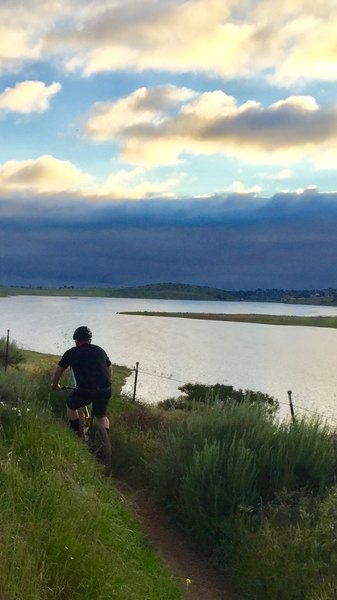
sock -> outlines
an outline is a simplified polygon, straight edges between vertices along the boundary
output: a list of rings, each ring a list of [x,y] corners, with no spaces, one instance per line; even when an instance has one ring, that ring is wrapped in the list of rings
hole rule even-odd
[[[69,421],[69,425],[72,430],[75,433],[79,436],[80,436],[80,420],[78,419],[74,419],[76,420],[71,420]]]

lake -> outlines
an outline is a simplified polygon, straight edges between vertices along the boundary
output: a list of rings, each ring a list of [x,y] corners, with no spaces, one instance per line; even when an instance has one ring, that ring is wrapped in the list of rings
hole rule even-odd
[[[178,386],[186,382],[223,383],[246,389],[258,390],[275,396],[281,403],[281,415],[289,414],[287,390],[292,390],[295,411],[303,413],[303,409],[318,412],[337,420],[337,330],[325,328],[282,326],[193,320],[173,318],[118,315],[119,311],[146,311],[225,313],[242,313],[314,316],[318,315],[337,316],[337,308],[331,307],[279,304],[273,303],[174,301],[164,300],[15,296],[0,299],[0,336],[4,336],[9,328],[11,338],[24,348],[61,355],[72,343],[72,333],[77,326],[85,324],[93,330],[93,342],[104,347],[114,363],[133,367],[139,362],[137,398],[152,403],[179,394]],[[133,374],[125,387],[128,392],[132,392]]]

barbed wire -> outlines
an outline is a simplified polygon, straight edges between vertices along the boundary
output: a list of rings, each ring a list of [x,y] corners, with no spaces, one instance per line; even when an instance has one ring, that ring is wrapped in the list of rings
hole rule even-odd
[[[177,379],[176,379],[170,376],[166,376],[161,374],[153,373],[147,371],[141,370],[143,369],[138,369],[138,373],[146,374],[151,376],[180,383],[186,384],[189,382]],[[131,369],[134,370],[136,369]]]
[[[166,376],[162,374],[155,373],[138,368],[138,373],[140,373],[158,378],[180,383],[187,385],[187,384],[191,382],[185,380],[185,381],[174,378],[170,376]],[[328,420],[332,420],[337,422],[337,418],[332,416],[325,413],[322,413],[317,410],[313,410],[293,403],[295,409],[304,411],[313,415],[321,417]],[[283,400],[276,399],[279,405],[287,406],[288,410],[290,406],[289,402],[281,401]],[[132,371],[136,371],[136,367],[132,367]]]

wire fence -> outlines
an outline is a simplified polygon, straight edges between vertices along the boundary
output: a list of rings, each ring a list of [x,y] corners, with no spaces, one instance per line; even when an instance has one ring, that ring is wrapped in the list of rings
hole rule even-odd
[[[293,402],[292,397],[292,391],[288,390],[287,392],[288,396],[288,402],[277,399],[278,404],[282,406],[286,406],[290,412],[293,419],[296,419],[296,411],[302,411],[311,415],[337,423],[337,417],[318,411],[317,409],[313,410]],[[140,368],[139,367],[139,362],[137,362],[135,367],[131,367],[131,371],[135,373],[135,376],[133,388],[133,400],[136,401],[137,389],[137,385],[139,381],[139,374],[148,376],[186,385],[192,382],[190,381],[182,380],[174,377],[165,375]],[[24,343],[16,337],[15,340],[18,346],[25,350],[36,352],[38,351]],[[5,333],[2,337],[9,341],[9,330]]]
[[[295,406],[292,399],[292,391],[288,390],[287,392],[288,396],[288,402],[277,399],[278,404],[287,407],[290,411],[291,415],[295,418],[295,409],[298,410],[303,411],[317,417],[331,421],[337,422],[337,418],[331,415],[326,414],[318,411],[318,409],[314,410],[298,405],[296,402]],[[169,376],[164,375],[141,369],[136,366],[131,369],[137,374],[137,380],[135,377],[135,381],[137,382],[139,373],[145,375],[163,379],[179,383],[186,385],[192,381],[185,381]],[[136,389],[134,387],[134,398],[136,394]],[[211,385],[208,387],[212,387]]]

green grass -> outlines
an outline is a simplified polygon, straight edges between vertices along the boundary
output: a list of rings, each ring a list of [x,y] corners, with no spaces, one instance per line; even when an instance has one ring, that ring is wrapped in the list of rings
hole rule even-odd
[[[13,409],[10,405],[0,407],[0,496],[1,500],[0,523],[0,587],[2,600],[104,600],[108,598],[119,600],[177,600],[182,597],[180,589],[149,546],[130,511],[114,488],[112,481],[103,477],[98,466],[84,444],[77,439],[62,422],[56,420],[48,409],[26,399]],[[5,375],[11,379],[12,372]]]
[[[240,547],[233,566],[245,597],[250,600],[333,600],[337,597],[337,488],[331,488],[323,500],[316,502],[313,509],[310,505],[313,501],[302,497],[297,508],[298,518],[292,522],[289,518],[290,511],[288,506],[288,522],[276,518],[279,507],[269,514],[269,518],[264,518],[259,528],[252,529],[246,534],[244,543]]]
[[[161,411],[156,408],[130,403],[114,420],[112,425],[117,463],[123,473],[153,493],[169,513],[173,521],[178,523],[233,577],[242,598],[250,600],[335,600],[337,596],[337,492],[334,486],[337,472],[337,459],[335,437],[330,427],[316,419],[303,418],[294,423],[280,421],[262,405],[251,406],[233,402],[222,407],[215,404],[201,407],[196,405],[191,411],[175,410]]]
[[[235,403],[195,405],[190,411],[171,410],[131,403],[119,395],[130,369],[115,366],[111,422],[115,468],[155,494],[176,521],[234,577],[246,600],[334,600],[337,596],[337,492],[335,486],[337,471],[336,434],[320,419],[303,418],[294,423],[281,421],[262,404]],[[0,578],[1,600],[121,599],[172,600],[182,597],[179,589],[148,547],[136,523],[110,482],[101,477],[99,469],[86,450],[61,422],[56,422],[48,409],[37,406],[29,413],[29,398],[35,395],[45,401],[49,393],[52,404],[58,400],[64,413],[64,395],[49,392],[50,368],[56,357],[41,357],[44,366],[39,376],[39,355],[28,354],[22,371],[11,369],[4,378],[11,377],[12,385],[6,387],[0,376],[0,387],[17,410],[9,410],[0,406]],[[91,564],[93,554],[100,563]]]
[[[320,316],[314,317],[306,316],[308,317],[256,314],[230,314],[196,313],[164,312],[138,311],[124,311],[117,314],[128,315],[132,315],[145,316],[181,318],[203,320],[222,321],[250,323],[273,325],[300,326],[323,327],[337,328],[337,317],[326,317]]]

